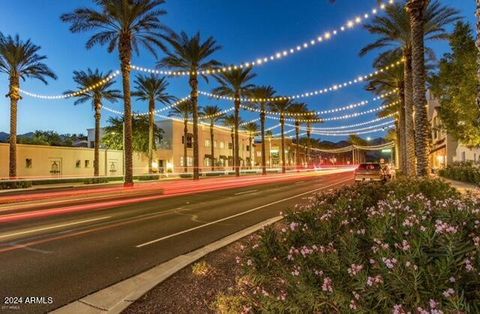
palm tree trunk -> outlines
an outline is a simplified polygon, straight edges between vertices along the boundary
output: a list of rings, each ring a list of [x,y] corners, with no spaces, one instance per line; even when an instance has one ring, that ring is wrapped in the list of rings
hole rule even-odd
[[[17,178],[17,158],[16,154],[17,136],[17,122],[18,106],[18,102],[20,98],[19,90],[20,86],[19,77],[15,75],[10,76],[9,92],[8,96],[10,97],[10,111],[11,109],[10,118],[10,127],[9,150],[9,178]]]
[[[477,37],[476,41],[477,53],[477,96],[476,100],[478,109],[480,110],[480,0],[476,0],[476,15],[477,21],[476,19]]]
[[[310,162],[310,157],[311,139],[311,128],[309,124],[307,127],[307,146],[306,150],[307,166],[309,166]]]
[[[251,133],[249,136],[249,169],[252,169],[253,168],[252,153],[253,147],[252,143],[253,139]]]
[[[183,162],[184,172],[187,173],[188,171],[187,154],[187,150],[188,146],[187,145],[188,127],[188,116],[187,114],[184,118],[184,148],[183,157],[184,155]]]
[[[101,103],[99,99],[95,99],[95,133],[94,154],[94,176],[99,176],[99,157],[100,137],[100,133],[101,111],[101,107],[102,107]]]
[[[124,163],[125,171],[124,186],[133,186],[133,145],[132,122],[131,94],[130,79],[131,48],[131,34],[121,36],[119,44],[119,49],[121,64],[122,78],[123,84],[124,106],[124,154],[125,158]]]
[[[266,175],[267,174],[266,167],[266,152],[265,133],[265,107],[264,109],[265,105],[263,104],[262,104],[262,112],[260,113],[261,133],[261,137],[262,161],[262,175]]]
[[[281,149],[282,167],[282,173],[286,173],[286,169],[285,150],[285,139],[284,132],[285,118],[283,113],[282,113],[280,118],[281,128]]]
[[[406,164],[407,157],[406,140],[406,130],[405,126],[406,122],[405,107],[405,87],[403,82],[399,87],[400,100],[399,121],[399,130],[398,134],[399,150],[398,154],[399,158],[399,166],[402,173],[406,173],[406,169],[407,165]]]
[[[405,64],[404,69],[405,91],[405,130],[406,156],[405,160],[406,166],[406,175],[411,176],[415,176],[415,136],[414,132],[413,111],[413,89],[412,66],[412,61],[411,48],[405,48],[404,52]]]
[[[211,168],[213,172],[215,170],[215,166],[214,147],[214,124],[212,120],[210,127],[210,131],[211,149]]]
[[[300,158],[299,157],[299,122],[295,122],[295,127],[296,139],[295,156],[295,160],[297,172],[299,171]]]
[[[152,165],[153,161],[153,156],[154,136],[154,123],[155,123],[154,119],[155,105],[155,101],[154,99],[150,99],[149,104],[149,123],[148,154],[148,172],[149,174],[153,173]]]
[[[427,105],[426,94],[425,50],[424,41],[424,29],[425,21],[423,16],[429,0],[410,0],[407,6],[410,14],[410,18],[412,33],[412,48],[413,90],[413,95],[415,107],[415,136],[417,164],[417,175],[422,177],[429,176],[428,151],[428,143],[429,133],[428,118],[426,106]]]
[[[239,123],[240,101],[240,92],[236,90],[235,97],[235,125],[234,129],[235,135],[234,156],[235,174],[237,177],[240,176],[240,160],[239,155],[240,151],[239,138]]]
[[[233,163],[232,167],[233,169],[231,170],[235,171],[235,143],[234,134],[234,130],[232,127],[231,132],[232,149],[232,163]]]
[[[189,83],[191,88],[191,99],[193,106],[193,168],[194,166],[193,173],[193,180],[199,180],[199,154],[198,131],[198,84],[197,69],[198,68],[194,67],[191,72]]]

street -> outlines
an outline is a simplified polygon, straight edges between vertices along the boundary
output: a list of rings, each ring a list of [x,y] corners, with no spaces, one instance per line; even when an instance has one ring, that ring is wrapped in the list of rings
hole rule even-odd
[[[83,200],[80,194],[68,192],[50,192],[57,197],[47,198],[48,192],[43,193],[34,200],[12,203],[11,195],[4,197],[3,202],[8,198],[8,203],[0,207],[0,222],[2,226],[0,232],[0,295],[4,301],[5,297],[53,297],[52,304],[19,305],[22,312],[43,312],[54,309],[134,275],[179,255],[195,249],[259,222],[275,216],[315,192],[339,186],[352,181],[352,173],[348,171],[336,171],[332,173],[304,173],[282,176],[231,178],[205,179],[195,183],[187,179],[162,183],[169,186],[183,185],[187,187],[183,193],[166,188],[163,195],[158,195],[151,189],[143,188],[127,197],[120,196],[117,204],[111,200],[103,200],[104,196]]]

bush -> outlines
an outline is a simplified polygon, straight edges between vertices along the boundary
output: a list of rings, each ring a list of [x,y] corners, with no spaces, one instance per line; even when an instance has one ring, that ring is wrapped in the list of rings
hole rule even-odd
[[[101,177],[93,177],[95,178],[91,178],[85,179],[83,180],[84,184],[98,184],[107,183],[109,182],[109,178]]]
[[[283,228],[268,228],[261,233],[257,243],[252,243],[244,258],[237,258],[238,262],[245,266],[245,278],[239,286],[243,312],[302,313],[345,313],[349,312],[402,313],[451,313],[480,312],[480,199],[463,196],[446,184],[438,180],[400,180],[384,184],[362,184],[344,188],[337,192],[312,197],[309,204],[288,212],[285,216]]]
[[[16,189],[27,188],[32,187],[32,182],[30,181],[6,181],[4,182],[0,181],[0,190],[12,189]]]
[[[477,164],[470,162],[456,162],[439,171],[439,175],[446,178],[459,181],[480,185],[480,170]]]
[[[133,176],[134,180],[143,181],[148,181],[159,180],[160,176],[158,175],[142,175],[138,176]]]

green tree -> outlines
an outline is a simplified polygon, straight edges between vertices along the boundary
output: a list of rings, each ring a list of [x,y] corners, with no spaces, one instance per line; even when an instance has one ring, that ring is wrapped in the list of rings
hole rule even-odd
[[[15,37],[8,36],[6,37],[0,32],[0,73],[5,73],[9,79],[9,90],[7,95],[10,99],[10,127],[9,150],[9,177],[15,178],[17,174],[17,160],[16,155],[17,133],[17,122],[18,102],[21,98],[20,93],[20,79],[24,81],[28,78],[38,79],[47,85],[47,78],[57,78],[50,68],[43,62],[47,57],[39,54],[41,47],[34,44],[29,40],[25,41],[21,40],[17,34]]]
[[[276,101],[271,103],[269,107],[273,111],[279,113],[280,117],[281,131],[281,151],[282,169],[282,173],[286,173],[286,169],[285,146],[285,118],[288,113],[291,106],[295,104],[292,100],[285,98],[284,100]]]
[[[189,83],[191,90],[190,98],[192,102],[193,128],[193,162],[194,166],[193,173],[193,180],[199,180],[199,158],[198,135],[198,121],[199,117],[198,94],[198,72],[216,68],[221,64],[214,59],[210,59],[213,54],[221,48],[216,42],[214,38],[209,36],[204,42],[198,32],[194,36],[190,37],[183,32],[178,35],[177,34],[167,39],[173,49],[167,52],[167,56],[158,63],[159,66],[164,66],[178,70],[186,71],[190,72]],[[208,81],[206,76],[201,76]]]
[[[210,156],[211,164],[211,170],[214,171],[215,169],[215,165],[214,142],[214,131],[215,123],[220,120],[224,117],[224,113],[223,113],[221,108],[217,106],[205,106],[202,111],[202,115],[210,122],[210,144],[211,152]]]
[[[476,104],[476,73],[477,69],[476,64],[477,52],[475,48],[475,40],[471,29],[469,25],[465,23],[457,23],[454,31],[450,39],[451,52],[445,54],[441,60],[439,66],[439,72],[434,77],[432,81],[434,95],[438,97],[441,105],[439,112],[443,125],[449,133],[469,147],[476,147],[480,146],[480,124],[477,118],[480,114],[480,110]]]
[[[249,137],[249,145],[248,143],[249,149],[249,168],[251,169],[254,165],[254,155],[252,158],[253,151],[253,147],[254,139],[258,132],[258,127],[257,123],[253,122],[246,123],[248,124],[243,125],[243,129],[248,133]]]
[[[100,131],[101,113],[103,100],[115,102],[122,97],[120,90],[112,89],[114,82],[115,81],[111,80],[94,89],[90,89],[74,96],[76,99],[74,103],[76,105],[91,101],[94,112],[95,124],[94,164],[94,176],[99,176],[99,149],[101,140],[100,137]],[[104,74],[97,69],[94,71],[90,68],[85,71],[74,71],[73,80],[77,84],[76,89],[78,90],[68,90],[63,94],[71,94],[76,92],[79,90],[83,90],[109,77],[111,73]]]
[[[178,116],[179,114],[182,118],[184,123],[183,142],[183,161],[184,173],[188,172],[188,163],[187,159],[188,155],[188,123],[193,112],[193,104],[191,100],[186,100],[188,101],[183,102],[176,106],[171,109],[170,115]]]
[[[166,1],[162,0],[95,0],[96,9],[88,8],[78,8],[71,13],[63,14],[60,20],[71,24],[70,31],[74,33],[95,31],[94,35],[86,42],[87,50],[97,45],[107,45],[109,53],[118,50],[122,73],[125,123],[124,149],[125,157],[125,186],[133,186],[133,160],[132,115],[130,78],[132,54],[133,50],[139,55],[139,45],[143,46],[156,57],[156,46],[164,49],[163,40],[169,32],[168,28],[160,21],[160,17],[167,13],[159,7]]]
[[[415,175],[415,139],[413,117],[413,94],[412,59],[412,34],[409,15],[405,9],[405,0],[400,2],[386,7],[384,16],[375,16],[370,23],[365,24],[365,28],[371,33],[379,37],[376,41],[366,46],[361,50],[360,54],[364,55],[372,51],[379,50],[383,50],[378,58],[382,58],[384,54],[401,53],[404,58],[405,68],[404,66],[405,114],[405,138],[407,155],[406,162],[408,175]],[[424,35],[426,41],[448,39],[448,33],[445,27],[459,19],[458,11],[447,6],[442,6],[439,0],[434,0],[429,2],[428,6],[424,13],[424,22],[425,20]],[[427,48],[425,53],[433,54],[432,50]]]
[[[251,68],[246,68],[244,69],[238,69],[223,73],[219,75],[215,76],[215,78],[221,86],[214,89],[213,93],[217,95],[224,96],[233,97],[235,110],[234,112],[235,118],[235,126],[234,131],[235,135],[234,156],[235,175],[240,176],[240,158],[239,154],[240,150],[239,139],[239,129],[241,98],[247,94],[248,97],[250,90],[255,86],[249,82],[257,75],[251,72]]]
[[[165,78],[159,78],[153,74],[149,76],[143,75],[137,75],[135,82],[135,91],[131,94],[139,100],[148,102],[149,106],[149,125],[148,140],[149,144],[148,155],[148,168],[149,174],[153,172],[152,166],[153,160],[154,134],[156,101],[166,105],[175,100],[175,97],[168,94],[166,90],[169,85]]]
[[[148,136],[149,128],[149,121],[148,117],[143,115],[137,116],[134,115],[132,120],[133,132],[133,151],[141,153],[148,154],[149,146]],[[124,117],[118,118],[110,117],[108,121],[109,125],[105,127],[105,133],[103,137],[103,144],[110,149],[123,150]],[[155,125],[154,128],[154,143],[163,139],[163,130]]]
[[[265,128],[266,116],[265,111],[267,107],[270,102],[269,99],[274,97],[276,92],[273,87],[269,86],[256,86],[249,91],[249,95],[253,98],[257,100],[253,105],[260,111],[261,141],[262,159],[262,175],[267,175],[266,168],[266,157]]]

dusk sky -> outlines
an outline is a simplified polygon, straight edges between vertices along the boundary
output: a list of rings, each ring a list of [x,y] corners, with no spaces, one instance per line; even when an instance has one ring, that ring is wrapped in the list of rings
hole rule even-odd
[[[199,31],[204,37],[213,36],[224,48],[215,55],[216,59],[228,64],[255,60],[295,46],[342,25],[350,19],[370,11],[376,4],[377,0],[340,0],[333,4],[326,0],[248,0],[236,1],[214,0],[168,0],[163,8],[169,12],[162,21],[175,31],[185,31],[190,34]],[[29,38],[42,48],[40,52],[48,57],[46,62],[58,76],[58,81],[50,80],[48,86],[36,80],[23,81],[21,88],[38,94],[57,95],[75,87],[72,78],[72,71],[96,68],[106,72],[119,69],[118,52],[110,54],[101,46],[88,50],[84,46],[91,33],[73,34],[68,30],[69,26],[60,21],[59,16],[82,6],[94,7],[91,0],[17,0],[13,1],[1,0],[0,32],[6,35],[19,34],[24,40]],[[256,84],[266,84],[274,86],[280,95],[288,95],[311,91],[349,80],[372,71],[372,60],[377,54],[373,53],[365,57],[358,57],[359,50],[375,39],[362,28],[358,27],[330,40],[284,59],[255,68]],[[62,133],[86,133],[86,129],[95,126],[91,104],[73,106],[73,99],[59,100],[42,100],[24,96],[19,105],[18,134],[38,130],[52,130]],[[324,110],[371,99],[371,95],[363,89],[365,85],[359,84],[325,95],[305,99],[311,109]],[[473,25],[475,4],[473,0],[441,0],[441,2],[459,9],[468,22]],[[170,78],[169,92],[180,98],[185,97],[189,92],[187,77]],[[3,96],[0,100],[0,131],[9,132],[9,100]],[[133,64],[153,68],[156,62],[153,56],[143,49],[140,56],[134,56]],[[361,122],[375,118],[375,113],[359,118],[326,123],[321,127],[330,127]],[[231,107],[232,103],[215,101],[205,97],[200,97],[200,105],[217,104],[225,108]],[[434,48],[439,58],[449,48],[446,43],[427,44]],[[0,74],[0,95],[6,95],[8,88],[7,75]],[[147,104],[134,100],[134,112],[145,112]],[[217,85],[213,79],[208,84],[202,81],[200,90],[209,91]],[[354,111],[362,111],[379,106],[380,102],[375,102]],[[104,105],[122,111],[122,102]],[[244,119],[254,119],[258,114],[243,112]],[[104,111],[101,124],[105,125],[110,114]],[[321,137],[336,142],[340,137]],[[268,127],[278,122],[268,120]],[[367,135],[374,137],[384,135],[380,133]],[[132,72],[132,82],[136,72]],[[121,89],[120,80],[116,84]]]

